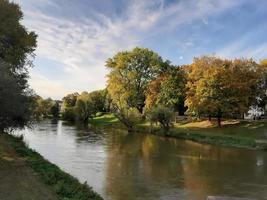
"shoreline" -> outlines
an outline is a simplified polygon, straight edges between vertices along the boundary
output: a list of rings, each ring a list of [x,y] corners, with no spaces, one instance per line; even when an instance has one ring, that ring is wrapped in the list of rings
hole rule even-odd
[[[169,132],[165,134],[157,127],[151,127],[147,124],[141,124],[137,125],[135,132],[140,133],[147,133],[159,136],[193,141],[198,143],[216,145],[226,147],[231,147],[248,149],[255,150],[267,150],[267,139],[263,139],[255,138],[247,136],[247,135],[252,134],[250,132],[256,132],[257,130],[245,128],[246,124],[242,127],[240,127],[241,123],[223,127],[219,129],[219,128],[185,128],[177,127],[177,125],[171,128]],[[91,120],[89,124],[95,127],[111,127],[126,130],[126,128],[116,120],[108,114],[108,115],[105,119],[105,114],[101,117],[97,117]],[[242,133],[242,131],[251,131],[246,135],[244,136],[236,135],[232,135],[227,133],[229,128],[236,128],[230,131],[234,132],[240,129]],[[259,122],[250,122],[254,125],[258,123],[266,123],[267,127],[267,122]],[[219,134],[215,132],[222,132],[224,131],[228,134]],[[208,134],[206,134],[203,132],[212,132]]]
[[[86,183],[80,183],[78,179],[63,171],[59,167],[52,163],[47,160],[37,152],[28,147],[24,142],[22,137],[18,137],[5,133],[1,133],[3,136],[5,141],[8,143],[18,156],[28,166],[37,174],[40,181],[51,188],[52,192],[57,195],[58,199],[62,199],[75,200],[77,199],[82,200],[103,200],[103,198],[98,194]]]

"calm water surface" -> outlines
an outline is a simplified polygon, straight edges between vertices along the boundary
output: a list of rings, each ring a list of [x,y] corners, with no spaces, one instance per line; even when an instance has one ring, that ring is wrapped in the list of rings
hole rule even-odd
[[[24,134],[24,139],[29,146],[37,151],[47,159],[57,165],[65,171],[76,177],[82,182],[86,181],[90,186],[107,200],[137,200],[141,199],[150,200],[162,199],[167,200],[176,200],[180,199],[191,200],[203,200],[210,195],[220,195],[255,198],[261,200],[267,199],[267,152],[230,148],[225,148],[208,145],[203,145],[188,141],[159,137],[147,134],[129,134],[120,130],[111,129],[97,133],[89,129],[82,129],[72,125],[68,125],[61,121],[43,121],[31,130],[25,130],[17,132],[17,134]]]

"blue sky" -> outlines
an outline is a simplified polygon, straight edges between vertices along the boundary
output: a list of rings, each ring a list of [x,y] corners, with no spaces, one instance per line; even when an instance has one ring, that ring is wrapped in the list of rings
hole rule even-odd
[[[177,65],[191,63],[193,57],[204,55],[215,55],[228,58],[243,57],[253,58],[257,61],[267,57],[267,0],[261,0],[130,0],[13,0],[20,5],[24,13],[23,23],[29,30],[33,30],[39,35],[34,68],[30,70],[31,77],[30,82],[31,87],[41,96],[61,99],[66,93],[88,91],[104,88],[106,83],[106,77],[105,60],[119,51],[133,48],[137,46],[149,48],[159,53],[162,57]]]

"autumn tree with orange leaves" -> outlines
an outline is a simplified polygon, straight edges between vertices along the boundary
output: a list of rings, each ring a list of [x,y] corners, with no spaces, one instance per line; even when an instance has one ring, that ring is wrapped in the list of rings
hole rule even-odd
[[[199,58],[195,58],[189,69],[187,85],[188,90],[185,103],[188,108],[187,113],[191,115],[200,116],[216,117],[218,121],[218,127],[221,127],[221,117],[236,117],[244,115],[249,109],[251,105],[256,104],[259,95],[261,91],[261,78],[262,72],[260,69],[258,64],[252,60],[244,59],[226,60],[215,57],[204,56]]]

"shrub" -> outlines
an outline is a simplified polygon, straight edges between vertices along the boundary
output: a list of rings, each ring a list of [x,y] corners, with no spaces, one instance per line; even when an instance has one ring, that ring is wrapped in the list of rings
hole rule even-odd
[[[62,113],[62,119],[68,121],[75,121],[75,108],[73,107],[66,107]]]
[[[171,125],[171,121],[173,114],[173,110],[168,107],[164,107],[166,106],[158,105],[160,106],[153,107],[148,110],[147,109],[146,115],[148,119],[152,122],[159,122],[161,127],[164,131],[165,133],[169,131]]]
[[[115,110],[114,109],[114,114],[120,121],[120,122],[126,126],[129,132],[132,132],[137,124],[142,121],[142,117],[139,111],[135,108],[127,108],[123,107],[123,108]]]

